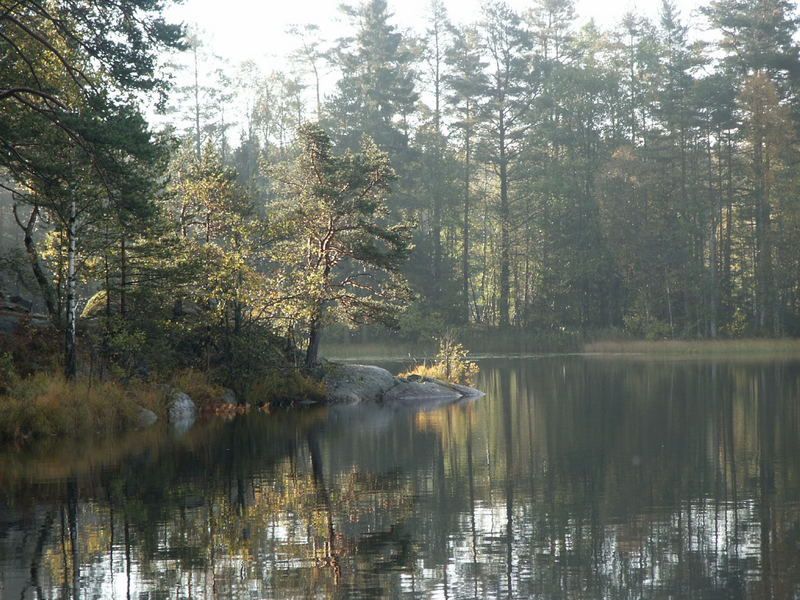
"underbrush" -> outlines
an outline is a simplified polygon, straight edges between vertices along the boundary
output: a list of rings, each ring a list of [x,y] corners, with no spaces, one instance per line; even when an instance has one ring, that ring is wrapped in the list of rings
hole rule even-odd
[[[15,378],[0,397],[0,440],[20,443],[32,439],[51,437],[107,436],[136,426],[137,418],[141,406],[163,414],[163,392],[153,386],[143,385],[125,386],[113,381],[102,382],[82,379],[72,382],[67,381],[60,375],[38,373],[22,378]]]
[[[309,377],[294,369],[286,370],[273,370],[253,380],[247,387],[245,394],[245,400],[250,404],[259,406],[270,405],[283,405],[298,401],[303,402],[321,402],[327,397],[327,389],[321,381]]]
[[[0,394],[4,393],[17,378],[26,378],[36,373],[47,372],[56,372],[61,368],[60,339],[55,329],[39,329],[27,326],[21,326],[13,333],[0,335]]]
[[[205,412],[214,411],[216,407],[223,403],[225,395],[225,388],[213,382],[209,375],[196,369],[184,369],[174,374],[170,380],[170,386],[187,394],[194,402],[200,410]]]
[[[244,384],[243,396],[238,396],[237,400],[242,404],[257,406],[272,405],[284,405],[299,401],[304,402],[318,402],[324,400],[328,392],[323,383],[294,369],[279,370],[275,369],[250,377]],[[193,369],[185,369],[175,374],[170,380],[170,386],[188,394],[203,413],[228,415],[225,409],[231,408],[225,401],[226,389],[215,382],[209,374]]]

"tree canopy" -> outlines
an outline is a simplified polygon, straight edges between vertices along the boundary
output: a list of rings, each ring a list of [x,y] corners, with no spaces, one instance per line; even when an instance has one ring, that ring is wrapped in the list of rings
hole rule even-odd
[[[297,319],[308,328],[307,368],[313,368],[317,359],[321,331],[334,314],[354,324],[376,321],[392,323],[402,300],[408,299],[399,273],[410,251],[410,225],[406,223],[388,224],[386,198],[395,175],[386,154],[380,151],[370,138],[365,137],[358,152],[347,150],[338,155],[328,134],[316,125],[305,125],[298,130],[299,155],[292,165],[278,175],[283,200],[271,206],[271,216],[284,239],[275,246],[275,255],[286,272],[285,281],[290,282],[288,296],[296,306]]]

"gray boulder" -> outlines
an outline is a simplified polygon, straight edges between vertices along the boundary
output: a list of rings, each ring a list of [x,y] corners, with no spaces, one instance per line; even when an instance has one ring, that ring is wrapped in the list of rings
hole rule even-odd
[[[16,332],[20,326],[27,326],[38,329],[52,327],[52,325],[47,317],[43,315],[31,312],[33,303],[18,296],[13,296],[9,298],[0,293],[0,334],[8,334]]]
[[[485,395],[485,393],[475,388],[469,386],[447,382],[439,379],[425,377],[423,381],[432,382],[449,389],[460,394],[461,397],[466,398],[477,398]]]
[[[33,307],[33,302],[29,300],[23,298],[18,295],[14,295],[9,298],[10,302],[14,303],[18,306],[22,308],[24,312],[31,312]]]
[[[23,320],[19,313],[8,312],[0,310],[0,334],[11,334],[16,331]]]
[[[136,423],[139,428],[145,428],[150,426],[154,424],[158,419],[157,415],[152,411],[143,407],[139,406],[137,408]]]
[[[182,433],[190,429],[197,419],[198,410],[195,404],[189,396],[185,393],[177,390],[172,390],[168,404],[168,421],[173,429],[177,432]]]
[[[406,404],[410,402],[427,401],[441,401],[445,402],[454,401],[460,399],[463,395],[459,392],[439,384],[432,381],[401,381],[394,387],[383,395],[383,402],[398,402]]]
[[[28,326],[35,329],[45,329],[53,326],[47,317],[43,315],[33,314],[28,314],[16,312],[0,310],[0,334],[10,334],[14,333],[22,326]]]
[[[322,366],[323,372],[322,379],[328,390],[328,401],[332,403],[342,403],[349,404],[367,401],[378,401],[382,399],[385,393],[396,386],[399,380],[385,369],[376,366],[360,365],[349,365],[337,363],[327,363]]]
[[[235,405],[237,402],[236,394],[233,389],[228,388],[224,388],[223,392],[222,403],[227,404]]]

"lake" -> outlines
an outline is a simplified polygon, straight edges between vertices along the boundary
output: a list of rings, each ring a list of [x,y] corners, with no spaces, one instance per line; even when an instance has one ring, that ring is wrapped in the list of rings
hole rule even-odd
[[[800,598],[800,361],[691,361],[591,356],[481,359],[477,384],[487,396],[473,401],[416,412],[373,406],[318,408],[250,415],[197,428],[180,437],[155,428],[90,448],[76,444],[5,451],[0,458],[0,593],[2,599],[336,598]]]

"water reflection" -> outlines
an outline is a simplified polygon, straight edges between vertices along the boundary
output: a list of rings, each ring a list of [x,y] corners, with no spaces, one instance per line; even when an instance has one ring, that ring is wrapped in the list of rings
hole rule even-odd
[[[325,409],[292,414],[254,415],[201,429],[179,438],[153,431],[92,451],[79,447],[60,449],[61,461],[48,460],[52,449],[0,457],[0,595],[4,598],[436,598],[800,598],[800,365],[789,363],[632,362],[570,357],[513,361],[484,361],[480,385],[488,394],[482,400],[417,413],[373,407]]]

